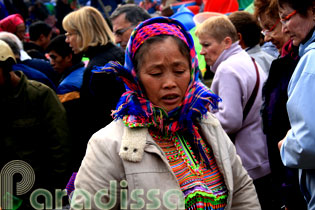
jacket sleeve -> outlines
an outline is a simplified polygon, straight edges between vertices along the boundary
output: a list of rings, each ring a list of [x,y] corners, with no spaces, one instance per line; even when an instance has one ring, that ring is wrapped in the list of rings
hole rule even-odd
[[[314,66],[315,52],[302,57],[290,81],[288,92],[289,97],[287,105],[291,128],[281,148],[280,154],[284,165],[295,168],[308,169],[315,169],[315,165],[314,161],[315,157],[315,119],[314,121],[315,111],[314,107],[315,101],[315,97],[313,96],[315,92],[315,75]]]
[[[219,121],[211,114],[208,114],[207,119],[200,125],[203,127],[202,131],[204,136],[211,147],[220,171],[224,178],[225,184],[229,191],[227,207],[226,209],[239,210],[243,210],[247,209],[254,210],[259,210],[261,209],[253,182],[246,170],[242,165],[241,158],[237,155],[235,147],[221,126]]]
[[[230,159],[232,169],[233,179],[233,195],[232,201],[231,210],[245,210],[243,209],[259,210],[261,209],[257,195],[255,187],[252,180],[249,176],[246,170],[242,165],[241,159],[240,158],[236,153],[236,151],[234,145],[230,142],[232,141],[228,139]]]
[[[75,189],[71,203],[71,209],[119,209],[120,197],[119,198],[121,180],[124,179],[124,170],[117,152],[118,143],[110,138],[111,135],[107,126],[106,127],[93,135],[89,141],[85,156],[83,160],[75,181]]]
[[[69,177],[74,169],[70,167],[70,146],[71,137],[69,129],[66,115],[66,111],[53,90],[41,84],[36,83],[38,89],[40,93],[41,103],[42,109],[37,110],[41,113],[41,121],[45,135],[46,139],[43,139],[47,148],[46,153],[49,158],[43,157],[43,159],[46,158],[46,163],[49,167],[50,172],[47,172],[48,181],[51,177],[55,183],[58,183],[58,187],[64,188],[66,184],[65,176]]]
[[[242,82],[240,77],[238,76],[236,71],[229,66],[224,65],[226,64],[221,64],[216,72],[211,88],[214,92],[222,98],[222,102],[219,105],[219,110],[215,114],[219,120],[224,130],[229,134],[235,133],[241,129],[243,120],[243,108],[242,101],[244,100],[243,96],[245,91],[243,87],[241,86]]]

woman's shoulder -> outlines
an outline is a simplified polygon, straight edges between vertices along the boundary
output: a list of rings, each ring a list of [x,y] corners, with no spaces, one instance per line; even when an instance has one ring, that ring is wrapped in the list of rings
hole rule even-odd
[[[232,65],[239,68],[240,67],[244,67],[244,65],[249,65],[251,66],[253,61],[252,60],[250,56],[246,51],[243,50],[228,57],[223,63],[228,66],[228,65]],[[242,60],[242,62],[239,61]]]
[[[209,112],[207,112],[206,115],[201,118],[199,122],[201,124],[209,124],[216,127],[217,126],[221,125],[220,124],[219,120],[217,119],[213,113]]]
[[[216,154],[219,150],[223,154],[225,159],[227,155],[231,155],[229,151],[230,150],[232,145],[233,145],[231,141],[222,127],[219,120],[216,117],[213,113],[208,112],[205,117],[201,119],[199,123],[201,132],[203,135],[204,140],[206,141]]]
[[[304,50],[304,54],[302,54],[302,56],[299,61],[296,68],[299,70],[309,74],[314,75],[315,74],[315,70],[313,67],[315,64],[315,42],[313,43],[312,43]]]
[[[94,147],[101,151],[107,151],[110,153],[114,153],[124,160],[132,161],[133,162],[137,162],[141,161],[146,143],[147,139],[148,132],[147,128],[130,128],[125,125],[122,120],[115,120],[105,127],[94,134],[91,138],[89,142],[90,146]]]
[[[95,54],[93,57],[90,57],[90,61],[87,68],[92,67],[96,65],[99,66],[104,65],[110,61],[117,61],[121,63],[125,62],[124,61],[124,51],[120,48],[111,43],[108,43],[107,45],[96,47],[94,48],[96,53]]]
[[[123,120],[114,120],[106,126],[95,133],[92,136],[89,142],[90,143],[94,144],[98,144],[99,146],[103,146],[107,147],[110,144],[120,144],[122,138],[122,134],[125,126],[124,125],[122,121]]]

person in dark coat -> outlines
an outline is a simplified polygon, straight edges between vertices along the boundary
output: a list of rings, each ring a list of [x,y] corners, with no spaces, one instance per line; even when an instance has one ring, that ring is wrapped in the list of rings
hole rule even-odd
[[[93,73],[93,69],[104,65],[110,61],[117,61],[124,64],[124,53],[122,49],[114,45],[114,36],[102,15],[97,9],[89,6],[86,6],[68,14],[63,21],[63,28],[67,31],[66,36],[67,36],[66,41],[75,53],[79,53],[83,52],[85,56],[89,58],[89,62],[84,73],[82,87],[80,92],[81,96],[82,111],[83,117],[83,128],[86,141],[91,137],[91,135],[108,124],[112,121],[111,110],[114,110],[121,95],[125,89],[123,84],[117,80],[115,76],[104,73]]]
[[[1,191],[1,199],[8,194],[14,197],[18,202],[14,203],[16,208],[8,208],[2,205],[2,209],[32,209],[30,202],[30,197],[33,192],[41,188],[47,190],[51,195],[55,195],[55,189],[63,190],[66,182],[65,178],[71,175],[68,170],[73,170],[69,163],[70,157],[69,132],[65,110],[52,89],[41,83],[33,80],[28,80],[22,71],[12,71],[12,65],[16,63],[15,57],[11,49],[8,44],[0,40],[0,123],[1,130],[0,135],[0,146],[1,150],[0,157],[0,168],[3,168],[14,161],[28,165],[29,176],[25,177],[23,173],[20,173],[27,183],[22,194],[17,191],[18,185],[14,183],[12,192],[9,188],[6,192]]]
[[[83,80],[83,76],[85,68],[84,64],[81,60],[82,58],[82,54],[74,54],[70,46],[65,42],[66,36],[63,34],[57,36],[53,39],[51,41],[47,48],[47,52],[49,56],[50,63],[56,72],[60,75],[60,79],[58,83],[57,90],[57,94],[60,100],[64,106],[66,110],[69,123],[70,130],[73,138],[72,149],[75,151],[72,156],[72,163],[77,169],[80,165],[83,157],[85,153],[86,141],[85,139],[82,139],[81,131],[82,119],[82,112],[80,109],[80,91],[82,84]]]
[[[282,163],[278,146],[279,140],[285,137],[289,129],[291,128],[287,111],[286,106],[288,99],[288,95],[287,91],[289,82],[299,59],[298,52],[298,47],[293,45],[292,41],[290,38],[289,34],[283,32],[281,23],[279,21],[279,11],[277,3],[277,0],[255,0],[255,15],[260,21],[265,37],[265,41],[271,41],[277,48],[279,50],[280,56],[272,62],[267,80],[264,85],[262,94],[263,96],[263,104],[261,112],[263,125],[263,130],[266,135],[268,148],[268,152],[271,170],[272,180],[271,192],[273,196],[273,209],[279,209],[283,206],[285,206],[287,210],[305,210],[308,208],[299,188],[298,177],[298,170],[296,169],[285,167]]]

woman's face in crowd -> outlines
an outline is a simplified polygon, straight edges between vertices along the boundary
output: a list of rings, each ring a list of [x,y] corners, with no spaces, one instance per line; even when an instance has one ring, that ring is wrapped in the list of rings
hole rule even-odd
[[[282,29],[284,33],[288,33],[289,37],[293,40],[293,45],[297,46],[305,39],[309,32],[313,29],[315,25],[314,18],[315,16],[313,12],[312,13],[312,8],[309,8],[307,12],[307,16],[305,17],[293,11],[296,11],[286,4],[281,8],[279,8],[279,14],[281,19],[286,20],[282,24]]]
[[[17,24],[16,31],[16,36],[22,41],[24,40],[25,34],[25,29],[26,31],[25,25],[26,24],[22,23],[18,25]]]
[[[265,31],[264,40],[266,42],[267,42],[271,41],[277,48],[280,52],[285,43],[289,40],[289,36],[288,33],[283,32],[282,29],[282,25],[280,21],[279,22],[279,18],[277,19],[271,18],[264,13],[259,16],[260,20],[260,23],[262,27],[263,31]]]
[[[77,40],[78,33],[73,31],[70,31],[66,33],[66,40],[65,40],[68,44],[69,42],[69,46],[73,49],[71,50],[76,54],[80,53],[79,44]]]
[[[190,79],[190,67],[188,59],[180,51],[176,41],[173,38],[169,37],[160,42],[156,42],[150,45],[142,60],[139,67],[139,78],[145,90],[146,95],[153,105],[164,108],[168,112],[177,107],[183,101]]]
[[[225,49],[226,45],[224,41],[224,40],[221,42],[219,42],[211,36],[203,34],[198,37],[199,39],[199,41],[202,47],[200,54],[205,56],[204,57],[206,62],[208,66],[213,66],[216,61],[220,55]]]

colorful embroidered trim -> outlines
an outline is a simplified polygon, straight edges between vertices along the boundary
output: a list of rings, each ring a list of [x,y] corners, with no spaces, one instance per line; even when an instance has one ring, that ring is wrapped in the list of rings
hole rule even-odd
[[[161,137],[160,132],[153,129],[148,130],[155,141],[162,149],[177,179],[185,197],[185,209],[198,209],[223,210],[226,205],[228,193],[221,174],[216,164],[212,151],[208,148],[206,155],[210,161],[211,168],[207,168],[204,162],[198,162],[194,154],[188,141],[185,140],[182,136],[178,134],[172,136],[168,136]]]

